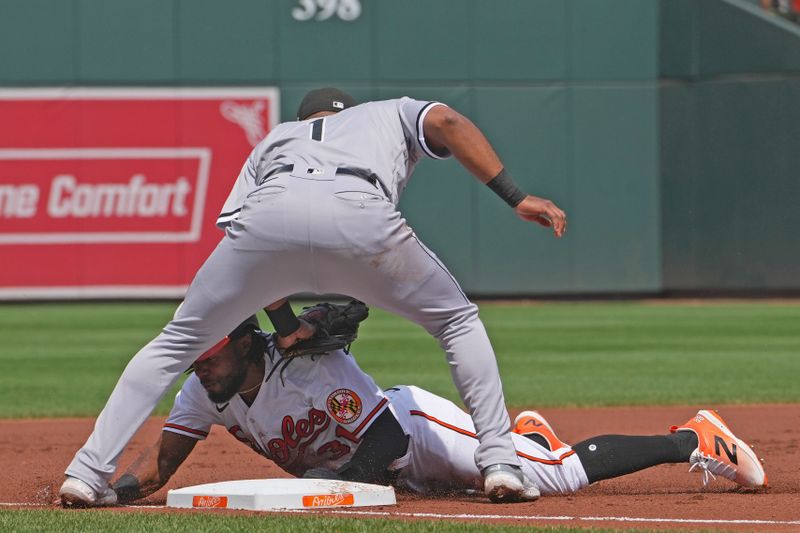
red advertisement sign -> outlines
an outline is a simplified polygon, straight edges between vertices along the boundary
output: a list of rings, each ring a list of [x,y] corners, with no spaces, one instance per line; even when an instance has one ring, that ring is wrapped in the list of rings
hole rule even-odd
[[[0,299],[131,297],[181,297],[193,275],[223,235],[213,224],[250,150],[259,142],[278,121],[279,94],[277,88],[230,89],[24,89],[0,91]]]

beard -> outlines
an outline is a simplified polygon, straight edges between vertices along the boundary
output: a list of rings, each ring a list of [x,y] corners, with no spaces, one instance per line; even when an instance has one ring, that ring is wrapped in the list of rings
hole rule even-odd
[[[248,365],[243,365],[238,372],[227,377],[223,380],[218,380],[217,383],[220,387],[220,391],[214,392],[207,390],[207,393],[210,400],[215,403],[220,404],[228,402],[241,388],[247,376]]]

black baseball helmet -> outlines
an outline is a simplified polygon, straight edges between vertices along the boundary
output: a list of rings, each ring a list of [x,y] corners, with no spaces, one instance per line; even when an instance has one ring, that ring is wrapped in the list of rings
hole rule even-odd
[[[308,117],[320,111],[330,111],[337,112],[357,105],[356,100],[351,96],[338,88],[330,87],[311,90],[306,94],[301,102],[297,112],[297,120],[304,120]]]

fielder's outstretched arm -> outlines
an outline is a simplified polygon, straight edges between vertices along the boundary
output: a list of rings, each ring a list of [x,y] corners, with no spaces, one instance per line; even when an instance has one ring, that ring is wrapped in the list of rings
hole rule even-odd
[[[120,503],[125,503],[143,498],[155,492],[165,485],[178,468],[189,455],[198,441],[196,439],[168,431],[163,431],[157,442],[152,446],[144,450],[125,473],[112,485]]]
[[[505,170],[501,161],[484,135],[470,120],[454,110],[444,105],[439,105],[432,108],[425,117],[423,127],[428,146],[438,153],[450,152],[465,168],[505,200],[523,220],[535,222],[543,226],[552,227],[556,237],[561,237],[566,229],[566,214],[550,200],[522,193]]]

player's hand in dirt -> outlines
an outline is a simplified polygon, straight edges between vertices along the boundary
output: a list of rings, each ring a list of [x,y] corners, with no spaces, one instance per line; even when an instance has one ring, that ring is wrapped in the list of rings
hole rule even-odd
[[[554,235],[559,238],[565,233],[567,224],[566,215],[559,207],[549,200],[531,195],[527,195],[515,208],[517,215],[524,220],[535,222],[545,227],[553,227]]]

